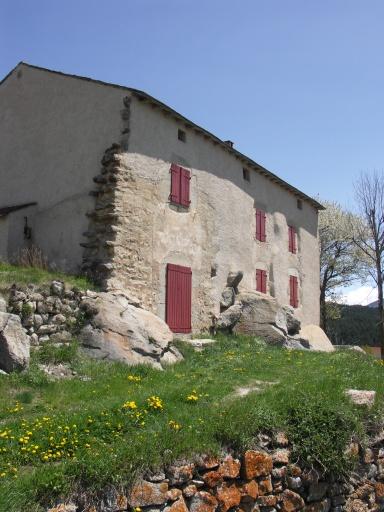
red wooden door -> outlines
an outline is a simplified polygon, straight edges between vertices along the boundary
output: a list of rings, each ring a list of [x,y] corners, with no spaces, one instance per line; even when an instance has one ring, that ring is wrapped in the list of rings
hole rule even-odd
[[[192,281],[192,273],[191,268],[172,264],[167,264],[166,291],[166,322],[172,331],[178,333],[187,333],[191,332],[191,303]]]

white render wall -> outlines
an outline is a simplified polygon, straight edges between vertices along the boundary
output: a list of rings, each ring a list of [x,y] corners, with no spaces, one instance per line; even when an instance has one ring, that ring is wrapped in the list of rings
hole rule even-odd
[[[151,300],[155,312],[164,318],[165,310],[165,267],[168,262],[192,267],[193,295],[193,327],[195,331],[207,326],[210,314],[218,314],[220,295],[225,285],[228,272],[232,270],[241,270],[245,273],[241,286],[252,289],[256,288],[256,267],[268,270],[269,291],[282,304],[289,304],[289,275],[299,276],[299,306],[297,314],[304,324],[319,324],[319,256],[317,238],[318,211],[304,200],[302,211],[297,206],[297,198],[290,192],[254,171],[250,170],[251,177],[250,182],[243,180],[243,164],[232,155],[191,129],[186,128],[178,122],[160,111],[134,99],[131,106],[131,130],[128,153],[125,164],[138,179],[151,184],[154,198],[152,232],[153,248],[152,288],[154,296]],[[188,212],[169,203],[170,181],[169,167],[172,161],[192,170],[191,189],[191,204]],[[267,212],[267,241],[263,243],[255,240],[255,206]],[[296,226],[298,237],[298,250],[296,255],[288,252],[288,225]],[[187,143],[180,142],[177,137],[178,128],[185,130],[187,135]],[[211,278],[211,269],[217,265],[217,275]]]
[[[120,117],[125,91],[37,69],[20,64],[0,87],[0,208],[37,201],[33,212],[21,210],[8,216],[9,235],[1,234],[6,230],[5,223],[0,223],[0,255],[11,259],[25,243],[23,239],[24,216],[28,214],[28,223],[32,226],[33,242],[41,248],[51,262],[61,269],[73,272],[79,270],[82,260],[83,249],[79,244],[86,241],[81,234],[89,228],[86,212],[94,207],[94,200],[88,193],[94,188],[92,178],[99,173],[101,159],[106,148],[113,142],[119,141],[122,123]],[[4,248],[4,238],[9,240]]]

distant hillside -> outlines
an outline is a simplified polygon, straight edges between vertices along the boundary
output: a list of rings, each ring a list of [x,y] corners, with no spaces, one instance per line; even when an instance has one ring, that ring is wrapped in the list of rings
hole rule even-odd
[[[378,315],[377,310],[371,305],[367,306],[353,305],[340,305],[340,311],[341,317],[336,320],[329,320],[328,335],[333,344],[368,345],[373,346],[378,345],[377,329]]]

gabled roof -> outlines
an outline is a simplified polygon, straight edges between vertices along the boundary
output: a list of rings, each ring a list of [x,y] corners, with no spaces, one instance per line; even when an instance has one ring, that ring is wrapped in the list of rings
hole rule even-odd
[[[82,80],[101,85],[116,88],[130,92],[140,100],[147,102],[153,106],[159,108],[166,113],[185,125],[186,127],[194,130],[217,145],[221,146],[224,150],[232,154],[246,166],[251,168],[283,188],[289,191],[299,198],[306,201],[318,210],[324,210],[324,207],[314,199],[288,183],[250,158],[238,151],[229,144],[203,128],[183,116],[165,104],[146,93],[140,90],[85,77],[76,75],[69,74],[29,64],[24,62],[21,62],[13,69],[0,81],[0,85],[20,66],[24,66],[42,71],[76,79]]]

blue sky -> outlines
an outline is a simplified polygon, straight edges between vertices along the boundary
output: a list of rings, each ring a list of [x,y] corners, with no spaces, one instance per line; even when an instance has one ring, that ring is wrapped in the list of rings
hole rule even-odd
[[[20,60],[51,68],[140,88],[160,99],[222,138],[234,140],[237,148],[311,195],[316,194],[350,205],[353,198],[352,180],[361,169],[384,169],[384,2],[379,0],[94,0],[0,0],[0,76],[4,75]]]
[[[384,2],[379,0],[66,0],[0,0],[0,75],[4,76],[20,59],[41,66],[143,89],[222,138],[234,140],[237,148],[310,195],[320,194],[323,198],[337,200],[348,207],[353,205],[353,179],[361,170],[384,169]]]

